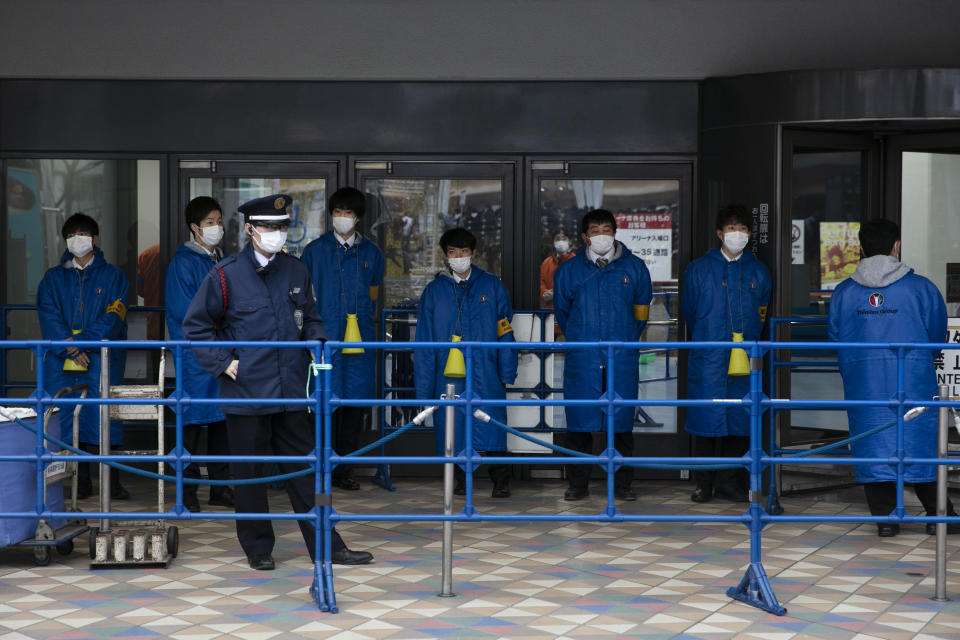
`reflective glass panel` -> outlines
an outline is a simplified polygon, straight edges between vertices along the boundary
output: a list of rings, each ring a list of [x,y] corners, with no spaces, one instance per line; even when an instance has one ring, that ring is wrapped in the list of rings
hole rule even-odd
[[[463,226],[477,237],[477,248],[474,262],[483,269],[496,275],[501,276],[503,184],[500,180],[476,179],[390,178],[369,177],[363,180],[362,189],[368,197],[368,209],[374,212],[371,232],[383,251],[386,264],[383,290],[384,306],[388,308],[417,299],[424,288],[444,266],[439,240],[445,230]]]
[[[238,253],[246,244],[248,235],[244,233],[242,216],[238,214],[238,206],[250,200],[269,195],[282,193],[290,196],[293,200],[290,211],[292,218],[285,250],[292,255],[299,257],[308,243],[326,231],[327,217],[326,212],[327,190],[326,178],[271,178],[215,177],[211,178],[191,178],[190,183],[190,197],[207,196],[215,198],[223,208],[224,239],[221,245],[227,255]]]
[[[160,164],[158,160],[116,159],[9,159],[7,163],[5,182],[7,210],[7,226],[4,244],[4,274],[7,290],[7,303],[35,305],[38,286],[46,271],[60,262],[66,248],[60,232],[64,221],[72,214],[81,212],[93,218],[99,225],[99,245],[107,261],[123,270],[130,284],[130,306],[139,304],[160,286],[149,276],[163,267],[158,264],[159,252]],[[8,311],[9,339],[41,339],[35,311]],[[36,374],[32,353],[8,352],[7,381],[32,384]],[[130,339],[147,337],[147,315],[132,312],[127,315]],[[146,377],[147,363],[143,353],[129,352],[127,360],[127,377]]]

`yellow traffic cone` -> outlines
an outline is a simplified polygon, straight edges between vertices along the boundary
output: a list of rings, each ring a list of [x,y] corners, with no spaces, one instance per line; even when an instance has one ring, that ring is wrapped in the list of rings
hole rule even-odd
[[[750,371],[749,360],[745,349],[733,348],[731,351],[728,372],[728,376],[736,376],[749,375]],[[743,334],[738,332],[733,332],[732,342],[743,342]]]
[[[449,352],[444,372],[444,376],[448,377],[461,378],[465,378],[465,361],[462,351],[457,348],[452,347]],[[451,335],[451,342],[457,342],[461,341],[461,336],[457,335]]]
[[[63,371],[74,372],[87,372],[89,367],[78,365],[72,358],[68,358],[64,360]],[[72,329],[72,334],[75,335],[81,333],[81,330]]]
[[[357,315],[348,313],[344,338],[344,342],[361,342],[361,335],[359,329]],[[343,354],[359,354],[364,352],[363,347],[350,347],[341,349]]]

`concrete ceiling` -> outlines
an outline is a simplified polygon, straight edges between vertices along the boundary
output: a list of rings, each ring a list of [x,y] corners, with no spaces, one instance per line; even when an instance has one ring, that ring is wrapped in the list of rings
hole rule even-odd
[[[607,80],[688,79],[798,69],[960,66],[960,2],[949,0],[244,0],[0,0],[0,78],[33,78],[375,80]]]

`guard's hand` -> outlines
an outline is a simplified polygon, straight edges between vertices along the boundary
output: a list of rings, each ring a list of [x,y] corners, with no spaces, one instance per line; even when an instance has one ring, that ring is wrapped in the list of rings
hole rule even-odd
[[[225,369],[224,374],[228,376],[233,380],[237,379],[239,360],[233,360],[229,366]]]
[[[71,358],[75,358],[80,352],[77,347],[67,346],[65,349],[67,353]],[[73,336],[65,338],[65,341],[69,341],[73,340]]]
[[[78,352],[73,358],[74,362],[78,365],[85,368],[89,367],[90,361],[89,355],[85,352]]]

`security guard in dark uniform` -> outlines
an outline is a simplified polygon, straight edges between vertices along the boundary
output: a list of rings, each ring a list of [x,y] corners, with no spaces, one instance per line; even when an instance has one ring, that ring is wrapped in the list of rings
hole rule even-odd
[[[189,340],[288,341],[325,339],[322,319],[317,312],[309,272],[299,260],[283,252],[290,219],[287,209],[292,201],[288,195],[275,195],[249,201],[238,208],[245,217],[245,230],[251,239],[240,253],[222,260],[206,275],[182,323],[184,337]],[[233,348],[198,348],[193,350],[201,365],[220,382],[221,399],[261,398],[304,398],[310,353],[286,349],[238,347]],[[270,447],[276,456],[307,455],[314,449],[314,421],[304,406],[224,405],[231,455],[242,456],[262,455]],[[275,564],[271,554],[276,540],[270,520],[236,520],[238,538],[253,570],[274,570]],[[270,512],[264,484],[236,485],[235,500],[237,513]],[[301,476],[284,483],[295,513],[307,513],[314,504],[314,485],[312,476]],[[372,561],[371,553],[349,550],[335,530],[332,538],[333,562],[341,564],[363,564]],[[236,479],[267,476],[265,463],[241,462],[230,465]],[[298,522],[311,557],[315,558],[314,527],[302,519]],[[303,468],[298,464],[280,464],[280,473],[290,473]]]

